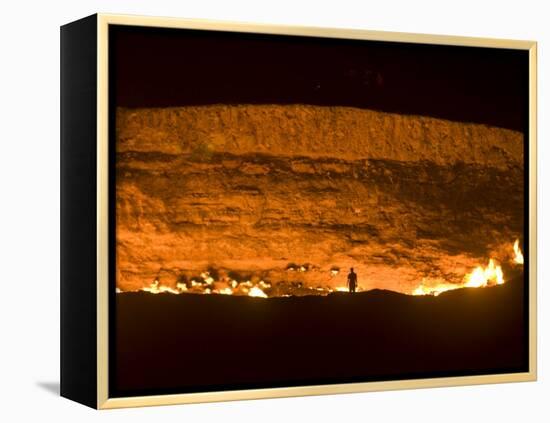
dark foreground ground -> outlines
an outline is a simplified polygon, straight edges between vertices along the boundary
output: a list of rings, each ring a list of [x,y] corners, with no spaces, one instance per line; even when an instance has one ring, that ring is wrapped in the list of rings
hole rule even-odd
[[[126,293],[116,295],[116,327],[111,385],[111,395],[115,396],[300,385],[511,372],[527,370],[527,352],[523,283],[519,279],[494,288],[456,290],[434,297],[415,297],[379,290],[355,294],[335,294],[328,296],[273,298],[269,299],[213,295]]]

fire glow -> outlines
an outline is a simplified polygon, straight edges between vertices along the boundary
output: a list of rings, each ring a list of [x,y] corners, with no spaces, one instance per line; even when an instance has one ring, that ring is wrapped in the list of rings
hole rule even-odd
[[[516,240],[513,247],[515,256],[514,258],[514,262],[518,264],[524,264],[524,260],[523,255],[519,247],[519,240]]]
[[[162,285],[157,277],[148,287],[141,288],[139,291],[155,294],[212,294],[254,297],[258,298],[281,297],[293,296],[292,292],[293,284],[288,287],[289,292],[281,292],[274,289],[270,283],[260,279],[239,281],[235,279],[228,279],[217,282],[210,273],[205,270],[200,276],[185,282],[178,282],[175,287]],[[480,265],[465,275],[461,283],[452,283],[442,279],[423,278],[421,283],[410,293],[414,296],[429,295],[437,296],[444,292],[461,288],[480,288],[501,285],[505,283],[504,273],[501,266],[495,258],[490,258],[485,266]],[[300,282],[295,288],[306,291],[304,295],[327,295],[334,292],[348,292],[348,287],[344,286],[330,287],[331,286],[304,287]],[[513,266],[523,265],[524,258],[517,239],[512,246],[513,254],[511,261]],[[305,272],[309,270],[309,266],[293,266],[286,268],[290,272]],[[329,275],[334,278],[339,272],[338,268],[332,267]],[[116,292],[121,293],[125,292],[117,288]],[[362,291],[360,285],[356,291]]]
[[[430,285],[427,281],[423,281],[418,287],[413,290],[412,295],[432,295],[436,296],[447,291],[462,288],[479,288],[500,285],[505,283],[502,267],[491,257],[486,267],[480,266],[476,267],[473,271],[466,275],[462,283],[448,283],[444,281]],[[513,264],[523,264],[523,255],[519,247],[519,240],[516,240],[513,246],[514,253]]]
[[[226,286],[220,286],[208,272],[204,272],[200,274],[200,280],[193,279],[187,283],[178,282],[175,288],[160,284],[157,278],[147,287],[142,288],[138,291],[147,292],[153,294],[160,294],[164,293],[173,294],[193,293],[198,294],[242,295],[246,295],[251,297],[266,298],[269,296],[263,290],[271,288],[271,285],[261,280],[256,284],[248,280],[241,282],[232,279]],[[117,293],[124,292],[117,288]]]

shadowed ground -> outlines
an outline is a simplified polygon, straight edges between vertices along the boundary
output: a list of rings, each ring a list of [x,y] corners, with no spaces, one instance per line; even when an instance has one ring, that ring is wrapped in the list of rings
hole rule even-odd
[[[178,392],[192,392],[244,388],[353,382],[408,378],[514,372],[527,370],[526,329],[524,315],[524,286],[521,278],[500,286],[482,289],[462,289],[442,294],[437,297],[414,297],[388,291],[376,290],[355,294],[332,294],[328,296],[273,298],[269,299],[215,295],[124,293],[116,295],[115,370],[110,392],[115,396]]]

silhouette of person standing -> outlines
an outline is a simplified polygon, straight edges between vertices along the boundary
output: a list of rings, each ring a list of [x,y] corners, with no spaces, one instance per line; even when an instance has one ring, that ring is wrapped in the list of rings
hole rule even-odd
[[[356,292],[357,282],[357,274],[355,273],[353,268],[350,268],[350,272],[347,277],[349,290],[350,293],[354,293]]]

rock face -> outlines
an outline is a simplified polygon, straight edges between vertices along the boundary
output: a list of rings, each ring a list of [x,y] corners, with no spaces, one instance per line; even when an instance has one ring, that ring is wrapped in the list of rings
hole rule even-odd
[[[409,293],[422,279],[459,282],[472,267],[485,263],[490,255],[505,262],[511,251],[511,243],[523,233],[523,135],[519,132],[481,125],[446,121],[428,117],[398,115],[353,108],[298,105],[217,105],[158,109],[117,109],[116,143],[117,287],[123,290],[139,289],[157,278],[166,286],[209,269],[216,274],[232,273],[243,279],[259,278],[271,282],[298,282],[312,286],[344,286],[348,267],[356,268],[361,289],[382,288]]]

